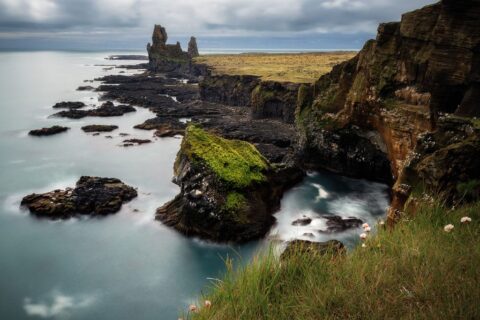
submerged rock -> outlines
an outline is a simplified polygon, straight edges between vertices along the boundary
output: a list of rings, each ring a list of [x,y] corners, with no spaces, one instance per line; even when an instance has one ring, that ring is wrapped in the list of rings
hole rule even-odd
[[[292,225],[295,226],[304,226],[309,225],[312,221],[312,219],[310,218],[301,218],[292,222]]]
[[[144,144],[151,143],[152,141],[148,139],[140,139],[135,138],[131,139],[128,139],[123,141],[123,146],[126,147],[135,145],[139,145]]]
[[[93,91],[95,88],[92,86],[79,86],[77,89],[77,91]]]
[[[281,260],[285,260],[293,258],[297,256],[306,254],[311,255],[342,255],[346,253],[346,249],[342,242],[335,240],[331,240],[324,242],[315,242],[304,240],[295,240],[288,243],[287,247],[281,255]]]
[[[88,116],[105,117],[122,116],[123,114],[137,111],[134,107],[127,105],[120,105],[116,106],[111,102],[109,101],[104,103],[99,107],[94,109],[88,110],[83,110],[71,109],[59,112],[52,116],[71,118],[72,119],[80,119]]]
[[[88,126],[83,126],[81,129],[85,132],[110,132],[119,128],[115,125],[86,125]]]
[[[69,127],[65,127],[56,125],[55,126],[32,130],[29,133],[29,135],[36,136],[47,136],[54,135],[60,133],[65,132],[70,129]]]
[[[58,109],[78,109],[82,108],[86,106],[85,103],[81,102],[59,102],[54,105],[53,108]]]
[[[348,218],[343,218],[339,216],[330,216],[326,215],[322,217],[326,219],[327,219],[326,226],[327,224],[327,230],[322,230],[318,232],[323,233],[332,233],[341,232],[345,231],[349,229],[356,228],[360,227],[362,225],[363,221],[357,218],[352,217]]]
[[[53,219],[65,219],[77,215],[106,215],[114,213],[120,210],[123,203],[129,201],[137,196],[137,191],[133,188],[125,184],[120,179],[82,176],[76,184],[75,189],[69,188],[62,190],[56,190],[41,194],[32,194],[25,197],[21,200],[21,205],[29,209],[32,214],[41,217],[45,217]]]

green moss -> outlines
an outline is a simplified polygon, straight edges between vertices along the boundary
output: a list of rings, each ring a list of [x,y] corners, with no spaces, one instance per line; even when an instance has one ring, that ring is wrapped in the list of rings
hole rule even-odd
[[[248,208],[248,204],[246,199],[244,195],[237,192],[231,192],[227,195],[225,204],[223,208],[223,211],[238,223],[247,223],[248,220],[245,214]]]
[[[232,211],[240,210],[246,206],[247,205],[245,197],[241,194],[236,192],[232,192],[227,195],[225,206],[225,209]]]
[[[201,162],[210,168],[216,175],[219,180],[225,183],[231,188],[242,189],[254,183],[264,182],[266,179],[264,172],[271,167],[268,162],[253,145],[245,141],[225,139],[210,133],[194,125],[189,125],[186,130],[182,145],[180,152],[186,155],[193,162]]]

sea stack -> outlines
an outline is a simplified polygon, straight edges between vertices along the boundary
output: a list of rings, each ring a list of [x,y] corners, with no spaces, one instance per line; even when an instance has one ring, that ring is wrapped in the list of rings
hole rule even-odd
[[[184,52],[181,47],[180,43],[177,40],[176,44],[167,44],[168,36],[165,28],[160,25],[155,25],[152,36],[152,43],[147,43],[147,48],[149,60],[149,66],[152,71],[163,72],[173,72],[188,73],[191,65],[191,57],[193,57],[190,53],[190,45],[193,43],[192,52],[198,54],[198,50],[196,46],[196,41],[192,42],[193,36],[190,41],[189,46],[189,52]]]
[[[199,53],[197,45],[196,38],[192,36],[188,44],[188,53],[191,58],[193,58],[199,56]]]

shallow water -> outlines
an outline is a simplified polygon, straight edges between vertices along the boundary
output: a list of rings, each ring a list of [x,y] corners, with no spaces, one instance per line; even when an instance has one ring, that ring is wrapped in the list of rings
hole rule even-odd
[[[98,105],[97,93],[74,91],[80,85],[99,85],[82,82],[102,75],[118,73],[119,69],[107,70],[97,64],[126,64],[126,61],[109,61],[102,59],[110,53],[26,52],[6,52],[0,54],[0,319],[60,318],[82,319],[176,319],[179,311],[191,303],[212,279],[220,276],[224,269],[223,257],[240,255],[245,263],[265,242],[254,242],[241,246],[216,245],[193,239],[188,239],[153,220],[155,209],[176,195],[179,188],[171,182],[173,162],[181,141],[177,138],[153,139],[152,132],[133,129],[134,125],[154,116],[147,110],[137,107],[137,112],[111,118],[86,118],[79,120],[51,118],[53,104],[60,101],[81,101]],[[288,239],[305,232],[289,224],[299,215],[319,212],[358,216],[372,222],[385,211],[387,195],[385,186],[318,172],[307,177],[304,182],[287,193],[283,201],[278,224],[272,232],[279,239]],[[42,192],[74,185],[81,175],[93,175],[118,178],[139,189],[139,197],[124,206],[118,214],[99,219],[76,219],[55,222],[33,218],[18,206],[22,197],[32,192]],[[72,127],[68,132],[49,137],[31,137],[27,135],[29,130],[56,124]],[[94,136],[79,129],[86,124],[115,124],[121,128],[113,132]],[[127,148],[119,146],[123,138],[118,133],[129,133],[131,138],[152,138],[155,143]],[[358,237],[358,230],[335,236],[319,236],[317,241],[334,237],[353,243]]]

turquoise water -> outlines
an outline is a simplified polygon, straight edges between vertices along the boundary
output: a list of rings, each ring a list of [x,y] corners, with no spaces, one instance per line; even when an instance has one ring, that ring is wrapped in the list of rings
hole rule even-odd
[[[255,242],[238,247],[211,244],[194,239],[188,239],[153,220],[155,209],[176,195],[179,188],[171,182],[173,162],[181,141],[177,138],[156,139],[152,144],[128,148],[120,147],[120,132],[129,133],[131,137],[151,138],[152,132],[136,130],[131,127],[153,116],[148,110],[137,108],[137,112],[114,118],[90,118],[74,120],[48,118],[54,111],[50,106],[59,101],[82,101],[97,105],[97,95],[93,92],[74,91],[86,79],[117,73],[119,69],[107,70],[97,64],[125,64],[125,61],[114,62],[103,59],[108,53],[28,52],[5,52],[0,55],[0,319],[31,319],[40,318],[69,319],[176,319],[179,312],[185,309],[212,280],[220,276],[224,269],[223,257],[240,255],[245,263],[266,242]],[[124,206],[118,214],[99,219],[86,218],[55,222],[35,219],[19,207],[20,200],[26,194],[73,186],[81,175],[93,175],[118,178],[139,189],[139,197]],[[339,177],[325,173],[311,174],[302,184],[287,193],[283,202],[278,224],[270,237],[289,238],[298,231],[289,226],[289,221],[300,212],[315,214],[319,210],[334,213],[348,207],[349,213],[363,215],[373,222],[383,212],[387,197],[386,186]],[[26,135],[29,130],[56,124],[72,127],[68,132],[50,137],[36,138]],[[121,128],[113,133],[94,136],[81,132],[80,127],[87,124],[115,124]],[[331,195],[317,201],[318,185]],[[353,242],[357,231],[335,237]]]

